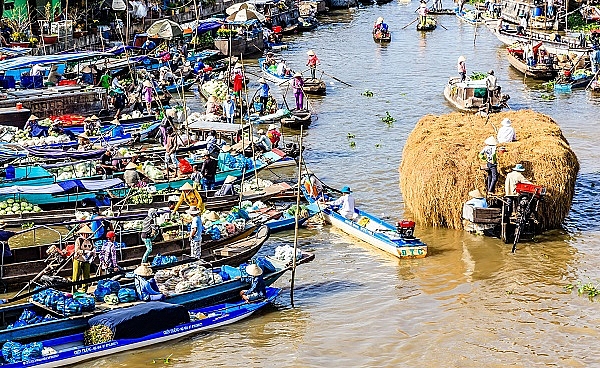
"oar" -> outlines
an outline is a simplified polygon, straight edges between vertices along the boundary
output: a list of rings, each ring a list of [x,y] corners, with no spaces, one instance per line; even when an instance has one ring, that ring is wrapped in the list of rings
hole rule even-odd
[[[401,28],[401,29],[405,29],[406,28],[418,20],[418,18],[415,18],[413,21]]]
[[[322,70],[318,70],[321,72],[325,75],[326,75],[335,80],[350,87],[352,87],[352,85],[337,78],[327,73]]]
[[[445,26],[443,26],[438,20],[437,24],[441,26],[443,29],[448,30]]]
[[[599,72],[600,72],[600,67],[596,72],[593,77],[588,84],[589,85],[587,85],[585,90],[587,91],[588,89],[591,85],[594,80],[596,80],[597,77]]]

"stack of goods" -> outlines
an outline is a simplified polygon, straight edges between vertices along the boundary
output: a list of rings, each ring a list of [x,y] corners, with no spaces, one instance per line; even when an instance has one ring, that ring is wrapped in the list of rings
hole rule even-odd
[[[257,178],[253,178],[252,180],[248,180],[242,183],[240,190],[241,192],[257,190],[261,190],[268,187],[273,185],[274,183],[271,181],[263,179]]]
[[[15,143],[22,146],[27,146],[31,147],[36,146],[43,146],[53,144],[68,143],[72,140],[66,135],[53,136],[41,137],[29,137],[29,131],[25,130],[19,130],[15,128],[11,133],[13,135],[5,135],[4,138],[7,142],[11,143]]]
[[[44,349],[43,344],[37,342],[31,343],[24,345],[17,342],[8,341],[2,345],[2,355],[5,361],[12,364],[20,362],[26,362],[33,359],[37,358],[42,357],[42,353]]]
[[[202,84],[202,88],[207,95],[216,97],[220,101],[225,101],[229,89],[227,85],[222,81],[216,80],[212,80]]]
[[[178,266],[168,269],[156,271],[155,278],[160,292],[167,296],[171,294],[184,292],[196,288],[222,283],[223,279],[219,273],[215,273],[201,265],[200,261],[188,264]]]
[[[41,208],[28,202],[24,199],[8,199],[5,201],[0,201],[0,215],[9,215],[26,213],[37,212],[42,212]]]
[[[146,187],[142,188],[132,188],[130,194],[128,198],[127,203],[134,204],[148,204],[152,203],[153,199],[153,194],[148,191]]]
[[[122,288],[118,281],[110,280],[100,280],[94,293],[96,300],[106,302],[104,303],[115,305],[119,303],[123,303],[132,302],[137,300],[136,293],[134,289],[128,288]]]
[[[203,223],[205,228],[205,233],[211,236],[212,240],[217,240],[230,237],[240,233],[246,228],[246,222],[249,218],[248,214],[235,206],[225,218],[219,216],[216,212],[210,211],[205,212],[202,216]]]
[[[93,311],[95,308],[95,304],[92,297],[86,296],[79,296],[75,298],[68,296],[61,292],[53,289],[47,289],[35,294],[32,298],[35,302],[42,304],[66,316],[77,315],[87,311]]]
[[[6,329],[12,329],[24,326],[31,325],[39,323],[49,321],[57,319],[49,314],[44,317],[37,315],[35,312],[28,309],[25,309],[19,318],[13,323],[8,325]]]
[[[141,112],[137,110],[135,110],[130,113],[132,114],[122,114],[120,118],[120,120],[127,120],[139,118],[143,116]]]
[[[65,166],[54,169],[48,170],[55,175],[57,180],[65,180],[81,178],[88,177],[96,174],[96,163],[93,161],[87,161],[75,165]]]
[[[176,256],[162,256],[159,252],[154,258],[152,262],[152,267],[159,266],[174,263],[178,261]]]
[[[276,247],[274,256],[270,257],[270,258],[278,261],[282,263],[287,264],[293,261],[294,255],[294,248],[288,245],[280,246]],[[296,260],[302,259],[302,253],[299,249],[296,252]]]
[[[157,168],[150,162],[147,161],[142,164],[142,170],[145,174],[147,176],[151,179],[154,180],[160,180],[164,179],[164,172],[160,169]]]

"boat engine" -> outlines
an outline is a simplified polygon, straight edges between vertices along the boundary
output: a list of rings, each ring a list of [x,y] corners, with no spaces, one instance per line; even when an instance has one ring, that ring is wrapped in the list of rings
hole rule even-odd
[[[517,183],[515,191],[516,190],[518,197],[516,204],[516,223],[515,234],[512,251],[514,253],[521,234],[526,231],[530,230],[531,232],[535,220],[534,216],[538,209],[538,204],[542,201],[546,194],[546,188],[537,185],[525,183]]]
[[[414,238],[415,221],[406,220],[402,220],[397,222],[397,226],[396,228],[398,233],[401,237],[402,238],[410,239]]]

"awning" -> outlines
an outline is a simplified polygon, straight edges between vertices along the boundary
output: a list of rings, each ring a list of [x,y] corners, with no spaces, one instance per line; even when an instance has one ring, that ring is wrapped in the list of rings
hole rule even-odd
[[[0,195],[21,194],[53,194],[62,193],[78,187],[86,191],[96,191],[111,188],[122,184],[124,182],[120,179],[114,178],[113,179],[99,180],[69,180],[55,184],[43,185],[24,185],[22,186],[16,185],[0,188]]]
[[[196,29],[196,33],[199,35],[213,30],[221,27],[223,23],[222,22],[214,21],[210,21],[206,22],[201,22]]]
[[[59,54],[55,55],[35,56],[24,56],[0,61],[0,70],[8,70],[24,68],[39,64],[51,64],[69,62],[88,59],[115,56],[110,53],[90,51],[91,52],[71,53]]]

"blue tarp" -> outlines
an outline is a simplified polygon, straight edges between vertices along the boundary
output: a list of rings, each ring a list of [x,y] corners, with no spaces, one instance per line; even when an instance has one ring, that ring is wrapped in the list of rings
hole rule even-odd
[[[5,71],[15,69],[28,68],[34,65],[41,64],[49,64],[69,62],[80,60],[114,56],[112,53],[89,51],[90,52],[69,53],[52,55],[38,56],[24,56],[0,61],[0,69]]]
[[[201,22],[196,29],[196,33],[199,35],[213,30],[221,27],[223,23],[222,22],[214,21],[209,21],[205,22]]]
[[[121,179],[112,178],[114,179],[98,180],[69,180],[53,184],[41,185],[14,185],[0,188],[0,195],[19,194],[53,194],[62,193],[73,189],[74,188],[80,188],[89,191],[95,191],[102,190],[114,187],[123,183]]]

